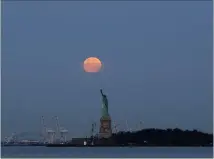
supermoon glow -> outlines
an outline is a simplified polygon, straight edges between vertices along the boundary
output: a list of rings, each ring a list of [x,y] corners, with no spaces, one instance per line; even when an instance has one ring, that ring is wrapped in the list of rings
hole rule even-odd
[[[84,61],[83,65],[85,72],[95,73],[100,71],[101,67],[102,67],[102,63],[101,62],[98,58],[94,57],[90,57],[88,58]]]

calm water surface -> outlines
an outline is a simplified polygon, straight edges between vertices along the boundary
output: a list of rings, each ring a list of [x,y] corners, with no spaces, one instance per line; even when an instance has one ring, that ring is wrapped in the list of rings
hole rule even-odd
[[[155,147],[153,148],[149,147],[145,147],[139,148],[141,147],[133,148],[97,148],[87,147],[83,148],[63,147],[59,148],[53,147],[2,147],[1,152],[2,157],[58,157],[62,158],[69,157],[82,157],[80,158],[89,157],[105,157],[109,158],[118,157],[152,157],[162,157],[167,158],[174,157],[183,158],[183,157],[187,158],[191,157],[192,158],[212,158],[213,156],[213,147],[207,148],[200,147],[196,148],[186,148],[184,147],[180,148],[174,147],[176,148],[171,148],[167,147],[163,148]]]

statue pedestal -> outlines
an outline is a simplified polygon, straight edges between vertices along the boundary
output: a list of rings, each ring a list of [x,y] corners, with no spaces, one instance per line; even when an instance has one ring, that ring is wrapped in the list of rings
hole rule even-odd
[[[112,136],[111,120],[110,116],[105,116],[107,117],[101,117],[100,121],[100,125],[99,138],[108,138]]]

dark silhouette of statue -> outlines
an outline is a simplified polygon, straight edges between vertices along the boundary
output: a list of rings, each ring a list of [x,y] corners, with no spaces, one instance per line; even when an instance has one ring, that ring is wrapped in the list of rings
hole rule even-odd
[[[108,100],[106,95],[104,94],[103,93],[101,88],[100,90],[102,97],[102,117],[108,117],[109,116],[108,109]]]

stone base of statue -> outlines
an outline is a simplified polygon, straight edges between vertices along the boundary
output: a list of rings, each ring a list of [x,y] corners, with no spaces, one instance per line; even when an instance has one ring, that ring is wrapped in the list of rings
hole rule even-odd
[[[107,116],[101,117],[100,121],[100,125],[99,138],[110,138],[112,135],[111,120],[110,116],[109,115]]]

